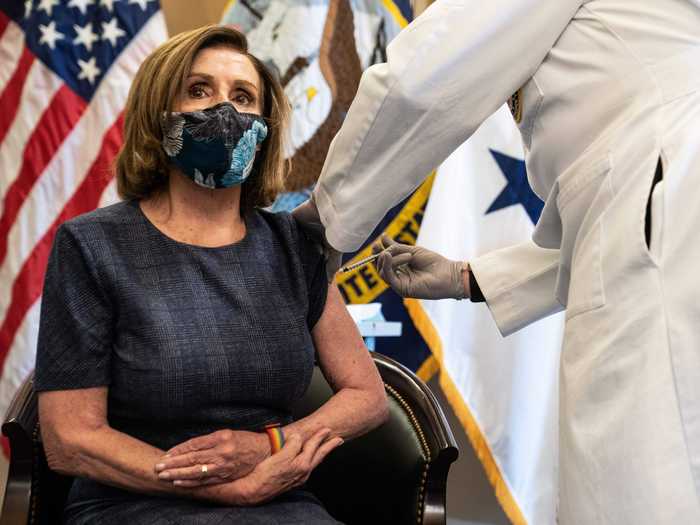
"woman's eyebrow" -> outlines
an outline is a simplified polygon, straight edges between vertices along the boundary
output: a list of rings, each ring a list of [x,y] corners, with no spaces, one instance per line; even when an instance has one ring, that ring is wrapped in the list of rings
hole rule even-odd
[[[214,80],[214,76],[204,73],[192,72],[188,75],[187,79],[189,79],[193,77],[199,77],[204,79],[205,80],[210,81]]]
[[[239,86],[247,87],[257,93],[259,90],[258,86],[254,83],[250,81],[243,79],[236,79],[233,84],[237,87],[241,87]],[[206,73],[192,72],[187,77],[188,80],[192,78],[200,78],[209,82],[212,82],[216,79],[211,75]]]
[[[238,79],[235,81],[235,85],[240,86],[247,87],[251,89],[257,93],[258,91],[258,87],[254,83],[247,80],[242,79]]]

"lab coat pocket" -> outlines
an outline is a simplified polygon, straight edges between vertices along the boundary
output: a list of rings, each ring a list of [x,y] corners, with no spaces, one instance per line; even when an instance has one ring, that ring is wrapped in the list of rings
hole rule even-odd
[[[609,154],[597,161],[586,163],[586,168],[578,167],[560,177],[557,204],[562,226],[561,255],[559,278],[557,285],[557,297],[567,308],[567,320],[605,304],[605,297],[601,266],[601,246],[603,231],[601,221],[602,215],[612,198],[609,174],[613,164]]]
[[[651,184],[645,215],[645,237],[647,249],[651,258],[658,264],[662,256],[664,215],[664,182],[663,178],[664,172],[662,157],[659,157],[654,178]]]

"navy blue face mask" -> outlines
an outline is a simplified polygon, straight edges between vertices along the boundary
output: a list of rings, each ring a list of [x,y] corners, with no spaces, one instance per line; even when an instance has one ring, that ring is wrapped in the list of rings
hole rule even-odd
[[[161,126],[163,134],[162,146],[171,162],[198,185],[209,188],[227,188],[242,184],[250,175],[253,170],[257,147],[267,137],[268,129],[263,118],[258,115],[247,113],[239,113],[231,103],[225,102],[203,110],[190,112],[175,112],[163,115]]]

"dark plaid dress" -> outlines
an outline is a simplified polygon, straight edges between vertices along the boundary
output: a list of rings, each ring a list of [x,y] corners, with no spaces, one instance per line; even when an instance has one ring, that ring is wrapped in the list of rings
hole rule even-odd
[[[210,249],[181,243],[166,237],[147,220],[136,202],[123,202],[76,218],[59,227],[47,269],[42,302],[35,382],[38,391],[109,386],[108,417],[111,427],[164,450],[191,438],[221,429],[258,430],[270,422],[289,423],[291,404],[303,395],[310,381],[314,360],[314,348],[310,332],[323,311],[327,290],[323,260],[290,215],[255,211],[246,218],[247,234],[239,243]],[[70,524],[219,524],[336,523],[310,494],[298,489],[259,507],[222,507],[176,498],[155,497],[120,490],[81,478],[73,484],[64,520]]]

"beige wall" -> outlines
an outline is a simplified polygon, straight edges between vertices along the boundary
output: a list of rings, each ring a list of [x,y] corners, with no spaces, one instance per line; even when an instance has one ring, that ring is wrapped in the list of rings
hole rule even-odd
[[[433,0],[412,0],[412,3],[414,10],[415,13],[421,13],[427,6],[431,4]]]
[[[219,22],[228,0],[161,0],[161,4],[169,34],[173,35],[183,31],[196,28],[207,24]]]

